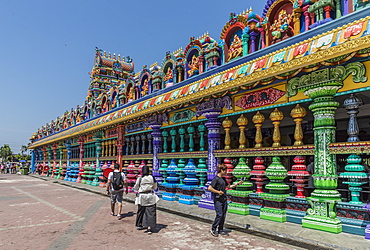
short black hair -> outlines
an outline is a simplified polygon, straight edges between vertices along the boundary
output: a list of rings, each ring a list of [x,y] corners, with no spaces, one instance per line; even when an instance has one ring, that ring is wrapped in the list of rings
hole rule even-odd
[[[149,167],[146,165],[145,164],[142,168],[142,176],[146,176],[150,174],[149,171]]]
[[[227,166],[223,164],[219,164],[217,168],[217,173],[220,173],[222,171],[227,171]]]
[[[120,167],[121,166],[117,163],[114,164],[114,169],[119,169]]]

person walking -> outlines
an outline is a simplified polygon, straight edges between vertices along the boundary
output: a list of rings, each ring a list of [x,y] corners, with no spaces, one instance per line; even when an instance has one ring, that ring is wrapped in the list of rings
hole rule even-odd
[[[138,178],[134,186],[134,190],[138,192],[135,200],[135,204],[138,205],[138,210],[136,220],[136,227],[140,230],[147,228],[146,234],[150,235],[156,227],[156,204],[159,200],[158,196],[154,192],[155,189],[157,189],[157,183],[155,179],[149,172],[149,167],[146,165],[142,167],[142,176]]]
[[[224,231],[224,223],[226,218],[227,208],[228,207],[226,193],[226,188],[234,188],[239,185],[245,181],[240,181],[236,184],[228,185],[224,176],[226,175],[227,171],[227,166],[223,164],[219,164],[217,170],[217,175],[213,179],[211,183],[208,187],[208,190],[215,194],[213,195],[214,201],[214,205],[216,216],[213,223],[210,231],[213,236],[218,237],[219,234],[224,236],[228,236],[228,233]]]
[[[127,195],[128,191],[128,187],[125,174],[118,169],[120,168],[119,164],[115,163],[114,166],[114,170],[108,174],[108,181],[106,186],[107,190],[107,195],[110,196],[111,206],[111,211],[110,215],[115,217],[115,205],[117,202],[118,212],[117,214],[118,220],[121,220],[123,218],[122,213],[122,203],[123,199],[124,185],[126,188],[125,192]]]

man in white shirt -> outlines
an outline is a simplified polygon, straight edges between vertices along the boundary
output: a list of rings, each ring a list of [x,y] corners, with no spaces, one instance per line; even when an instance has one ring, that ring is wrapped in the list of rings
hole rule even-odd
[[[115,216],[114,209],[115,211],[115,203],[119,204],[118,205],[118,213],[117,215],[119,221],[123,218],[121,213],[122,209],[123,194],[124,190],[123,186],[127,187],[125,192],[127,195],[128,191],[128,187],[125,174],[118,169],[120,168],[119,164],[115,163],[114,166],[114,171],[109,173],[108,177],[108,181],[106,186],[107,188],[107,195],[110,195],[111,201],[111,216]],[[117,186],[117,181],[119,185],[120,181],[121,183],[118,188]]]

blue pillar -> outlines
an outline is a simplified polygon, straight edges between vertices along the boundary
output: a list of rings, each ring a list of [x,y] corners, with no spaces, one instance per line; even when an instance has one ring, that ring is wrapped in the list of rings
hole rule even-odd
[[[36,159],[35,150],[37,149],[35,149],[31,151],[31,172],[33,173],[36,169]]]
[[[207,161],[208,168],[207,173],[208,181],[204,189],[204,198],[199,201],[198,206],[204,208],[213,209],[213,195],[209,190],[208,192],[208,187],[212,179],[216,176],[217,172],[218,159],[215,157],[214,152],[215,150],[220,149],[220,140],[221,138],[220,133],[220,129],[222,124],[218,117],[222,112],[222,108],[232,109],[231,101],[231,97],[226,96],[225,97],[216,99],[212,99],[206,102],[202,103],[197,106],[196,115],[199,116],[201,115],[207,118],[206,126],[208,131],[208,163]]]
[[[147,139],[151,138],[152,139],[153,161],[152,173],[156,180],[159,184],[162,183],[163,179],[159,171],[160,166],[160,162],[158,158],[158,154],[162,152],[162,134],[160,129],[162,125],[163,122],[168,123],[168,119],[167,114],[158,114],[150,117],[146,119],[146,125],[152,129],[151,136]],[[151,143],[149,140],[149,144]]]

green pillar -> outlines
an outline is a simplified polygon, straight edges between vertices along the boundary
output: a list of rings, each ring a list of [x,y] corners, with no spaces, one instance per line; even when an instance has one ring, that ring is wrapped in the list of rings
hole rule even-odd
[[[248,33],[244,33],[242,36],[242,40],[243,52],[243,56],[248,55],[249,47],[248,43],[249,41],[250,36],[249,35]]]
[[[167,153],[168,152],[168,148],[167,139],[169,135],[167,130],[165,128],[162,132],[163,144],[163,153]]]
[[[59,143],[58,147],[59,151],[59,164],[62,165],[63,154],[64,144],[65,143]]]
[[[343,85],[343,81],[352,73],[354,82],[364,82],[368,79],[365,75],[365,66],[359,62],[350,63],[345,66],[339,66],[332,68],[328,68],[321,70],[289,80],[287,87],[288,97],[296,95],[298,91],[304,92],[305,95],[310,97],[313,101],[309,108],[313,112],[314,118],[315,172],[313,176],[315,188],[311,196],[306,198],[312,207],[307,210],[307,215],[302,220],[303,227],[336,233],[340,233],[342,229],[341,221],[336,216],[335,207],[337,202],[341,200],[341,194],[336,190],[338,179],[335,155],[331,155],[328,149],[329,144],[335,141],[335,111],[340,104],[334,100],[334,96]]]
[[[177,147],[176,138],[177,132],[175,128],[173,128],[170,130],[171,140],[171,150],[172,148],[171,152],[176,152],[176,145]]]
[[[194,137],[195,128],[191,123],[187,129],[187,130],[189,137],[189,152],[195,151],[194,150],[194,142],[193,135]]]
[[[102,139],[104,135],[104,133],[103,131],[99,131],[95,133],[93,138],[95,142],[95,151],[96,162],[95,163],[95,170],[92,166],[91,169],[91,176],[90,176],[92,180],[91,185],[96,186],[100,185],[99,184],[99,175],[102,173],[100,163],[100,159],[102,151]],[[93,166],[93,164],[90,165]]]
[[[198,128],[199,136],[199,151],[204,151],[205,149],[205,143],[204,136],[206,129],[205,125],[202,123],[200,123],[197,128]]]
[[[185,151],[185,138],[184,140],[186,131],[185,129],[182,125],[178,130],[178,133],[180,137],[180,150],[178,151],[183,152]]]
[[[276,156],[272,158],[272,162],[265,171],[265,176],[271,181],[264,187],[269,190],[269,193],[262,193],[258,195],[265,201],[265,205],[260,211],[260,218],[263,219],[270,220],[278,222],[286,222],[286,212],[284,208],[284,200],[288,197],[287,190],[289,190],[289,186],[283,182],[287,175],[288,172],[283,165],[279,157]]]
[[[247,179],[250,177],[250,172],[251,170],[247,164],[245,158],[239,158],[239,160],[237,166],[233,169],[232,174],[232,175],[236,177],[238,179],[232,184],[237,184],[244,176],[245,180],[242,184],[237,186],[235,190],[227,190],[227,194],[236,197],[235,201],[231,202],[228,207],[228,212],[243,215],[248,215],[249,213],[249,209],[247,199],[249,194],[254,192],[250,190],[250,188],[253,184]]]

